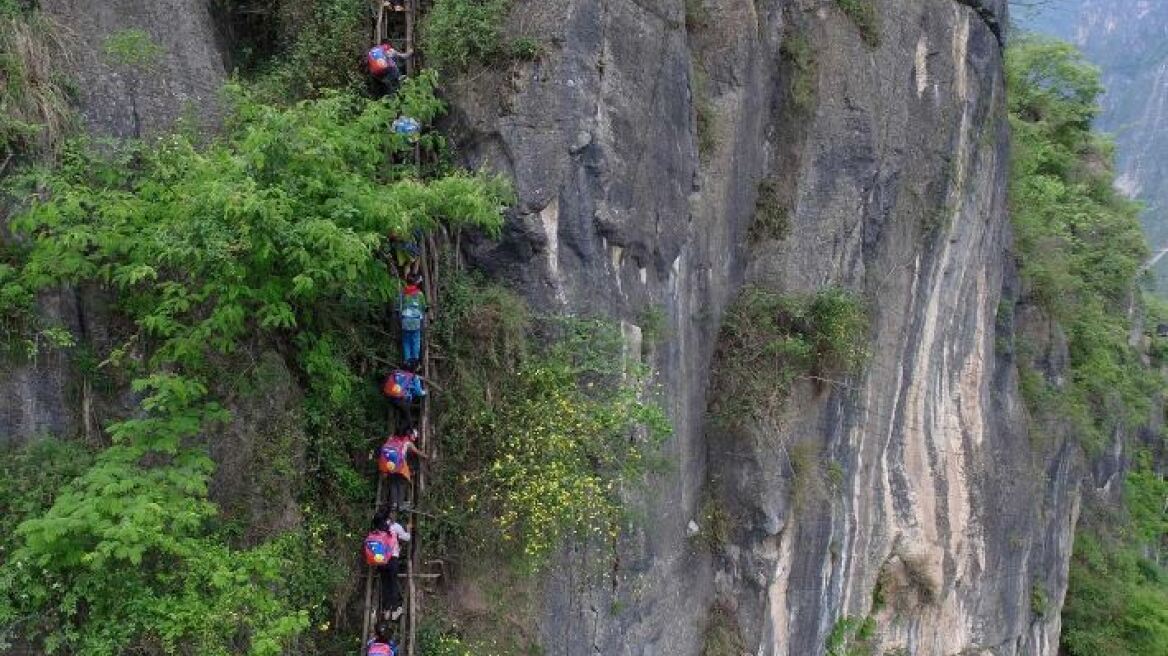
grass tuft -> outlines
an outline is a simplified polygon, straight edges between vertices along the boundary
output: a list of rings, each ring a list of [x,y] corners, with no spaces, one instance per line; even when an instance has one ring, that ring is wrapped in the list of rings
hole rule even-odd
[[[874,48],[879,46],[881,42],[880,25],[878,13],[872,0],[835,0],[838,7],[848,16],[858,29],[865,44]]]

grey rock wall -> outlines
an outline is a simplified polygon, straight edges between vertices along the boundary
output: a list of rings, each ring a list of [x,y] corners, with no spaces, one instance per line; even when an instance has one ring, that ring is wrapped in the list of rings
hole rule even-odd
[[[41,0],[40,6],[59,26],[58,34],[71,46],[71,66],[80,96],[82,113],[89,131],[98,135],[120,137],[142,136],[167,129],[179,118],[186,117],[196,126],[205,128],[216,125],[220,113],[216,96],[226,79],[223,56],[209,0]],[[160,56],[134,66],[117,66],[106,52],[107,38],[129,29],[144,30],[160,49]]]
[[[548,654],[699,654],[711,603],[731,609],[751,654],[819,654],[840,618],[873,616],[877,648],[914,654],[1056,654],[1057,612],[1034,613],[1031,595],[1040,587],[1055,609],[1061,600],[1078,497],[1073,451],[1056,440],[1036,447],[1025,433],[1011,346],[1014,321],[1009,235],[1004,196],[1008,158],[1001,52],[1005,2],[938,0],[876,2],[882,45],[871,49],[834,2],[711,0],[688,31],[682,1],[518,2],[510,33],[537,35],[550,46],[541,60],[478,76],[454,88],[460,142],[469,164],[492,166],[514,177],[521,200],[502,245],[477,244],[472,254],[487,269],[522,284],[533,299],[571,311],[608,313],[634,325],[647,306],[663,307],[671,335],[652,358],[677,429],[669,448],[674,470],[633,499],[644,519],[619,549],[620,574],[591,586],[587,574],[604,555],[576,546],[547,582],[542,634]],[[788,293],[841,285],[861,295],[872,309],[871,360],[862,376],[840,385],[807,384],[796,389],[782,420],[738,435],[717,434],[704,424],[707,370],[722,311],[745,280]],[[788,449],[809,442],[838,467],[840,479],[816,506],[795,512]],[[707,483],[733,519],[732,543],[713,558],[685,535]],[[764,179],[788,212],[790,236],[751,245],[745,236]],[[811,106],[791,93],[803,73],[791,64],[790,39],[806,39],[813,53]],[[712,151],[699,155],[698,107],[714,116]]]
[[[208,3],[202,0],[44,0],[38,4],[54,23],[56,35],[68,46],[71,77],[79,93],[79,108],[89,133],[102,137],[127,137],[158,134],[185,116],[201,128],[214,126],[218,119],[217,95],[226,78],[220,45]],[[44,348],[36,358],[16,358],[0,365],[0,444],[13,445],[44,436],[96,438],[101,423],[108,418],[100,399],[86,388],[70,358],[77,352]],[[42,295],[40,308],[43,324],[68,329],[79,344],[107,342],[116,326],[105,299],[94,290],[61,289]],[[134,69],[114,67],[104,48],[108,37],[130,28],[143,29],[161,49],[161,57]],[[106,399],[105,405],[120,405],[121,401]]]
[[[73,436],[79,433],[81,419],[78,398],[79,389],[75,384],[73,372],[65,353],[40,340],[34,340],[31,358],[27,349],[13,353],[9,359],[0,366],[4,372],[0,402],[0,446],[15,446],[35,437],[56,436]],[[39,304],[46,324],[60,326],[72,331],[78,329],[78,299],[69,289],[42,295]]]

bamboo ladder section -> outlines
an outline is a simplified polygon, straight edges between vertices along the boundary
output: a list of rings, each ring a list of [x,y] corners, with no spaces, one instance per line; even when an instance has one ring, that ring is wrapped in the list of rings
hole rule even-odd
[[[419,462],[410,496],[413,524],[408,548],[409,564],[404,577],[407,581],[407,593],[405,597],[405,612],[398,622],[399,645],[407,656],[418,654],[417,641],[418,619],[421,609],[417,580],[423,576],[418,573],[421,561],[419,540],[420,514],[416,512],[425,489],[426,469]],[[404,44],[404,51],[413,53],[406,60],[406,75],[416,75],[418,57],[414,38],[419,0],[405,0],[404,25],[404,31],[391,31],[390,17],[398,14],[380,0],[372,0],[372,10],[375,16],[372,42],[376,44],[388,40],[397,47]],[[432,388],[429,384],[433,375],[428,340],[424,339],[422,375],[428,391],[422,402],[418,447],[423,453],[432,454],[431,445],[433,441],[429,399]],[[373,567],[367,567],[362,636],[360,647],[363,654],[366,645],[373,634],[373,629],[381,612],[379,595],[374,594],[378,577]],[[421,266],[431,317],[437,313],[437,248],[432,238],[428,236],[422,245]],[[386,482],[384,477],[378,476],[374,513],[385,502]],[[415,144],[413,151],[414,164],[420,172],[421,166],[420,146]],[[389,408],[388,421],[390,432],[394,430],[395,409]]]

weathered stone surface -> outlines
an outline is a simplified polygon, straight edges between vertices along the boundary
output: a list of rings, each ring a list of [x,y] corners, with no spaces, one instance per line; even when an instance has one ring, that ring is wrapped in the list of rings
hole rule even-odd
[[[25,358],[22,353],[15,353],[12,359],[0,366],[4,373],[0,401],[0,445],[7,447],[15,446],[33,438],[49,436],[72,437],[78,433],[80,424],[80,405],[77,398],[78,392],[66,352],[45,343],[35,345],[36,355]],[[47,324],[60,326],[73,332],[79,328],[78,298],[69,290],[60,290],[41,295],[40,312]]]
[[[210,487],[212,500],[219,504],[229,520],[238,522],[242,529],[241,538],[248,543],[257,543],[280,533],[299,528],[302,518],[296,498],[303,487],[303,476],[308,439],[300,406],[301,392],[294,376],[278,353],[267,351],[258,356],[245,384],[233,386],[225,395],[232,418],[229,425],[209,436],[210,455],[217,465]]]
[[[1008,156],[1000,41],[1005,1],[876,2],[881,46],[871,49],[834,2],[710,0],[687,31],[682,1],[518,2],[513,32],[540,35],[550,44],[545,57],[460,85],[454,95],[466,160],[505,171],[515,179],[521,202],[501,246],[477,244],[472,255],[489,269],[521,284],[531,297],[571,311],[608,313],[634,323],[647,305],[663,305],[671,335],[654,360],[678,433],[669,446],[675,470],[638,501],[649,519],[620,549],[620,574],[593,587],[584,577],[596,554],[574,550],[548,582],[543,633],[548,654],[697,654],[711,601],[732,608],[752,654],[818,654],[839,618],[875,616],[878,647],[916,654],[1055,654],[1058,614],[1034,615],[1031,592],[1041,586],[1054,606],[1061,599],[1078,496],[1072,451],[1059,442],[1033,449],[1027,436],[1011,349],[1013,324],[999,317],[1003,287],[1012,285],[1004,195]],[[792,293],[840,285],[858,292],[872,307],[871,360],[864,374],[844,386],[798,386],[783,421],[742,436],[708,433],[703,420],[709,359],[722,310],[744,280]],[[843,474],[821,503],[795,514],[790,503],[793,479],[785,448],[813,443]],[[715,562],[687,541],[688,525],[707,479],[736,522],[732,543]],[[762,180],[769,180],[788,213],[790,235],[751,246],[745,238]],[[895,603],[875,610],[871,598],[883,571],[886,585],[906,581]],[[809,43],[814,62],[809,73],[790,64],[797,38]],[[699,155],[698,113],[712,117],[713,147]],[[799,98],[790,90],[809,81],[813,99]]]
[[[59,36],[70,46],[73,75],[81,95],[82,114],[92,133],[118,137],[140,136],[165,130],[181,117],[188,117],[199,127],[215,126],[219,113],[216,96],[227,77],[209,2],[201,0],[42,0],[39,6],[60,25]],[[129,68],[114,66],[105,50],[106,41],[110,36],[127,29],[143,29],[162,50],[160,59]]]

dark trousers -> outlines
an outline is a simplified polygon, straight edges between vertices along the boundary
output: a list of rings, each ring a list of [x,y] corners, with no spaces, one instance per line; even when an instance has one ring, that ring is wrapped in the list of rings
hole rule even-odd
[[[416,427],[417,423],[415,417],[415,407],[419,405],[416,401],[411,401],[395,400],[392,401],[398,416],[398,424],[399,430],[407,431]]]
[[[394,509],[400,508],[404,502],[408,500],[409,495],[410,481],[403,476],[391,474],[388,478],[389,489],[390,507]]]
[[[387,565],[380,567],[380,608],[383,613],[392,611],[402,605],[402,595],[398,576],[400,568],[400,558],[391,558]]]

